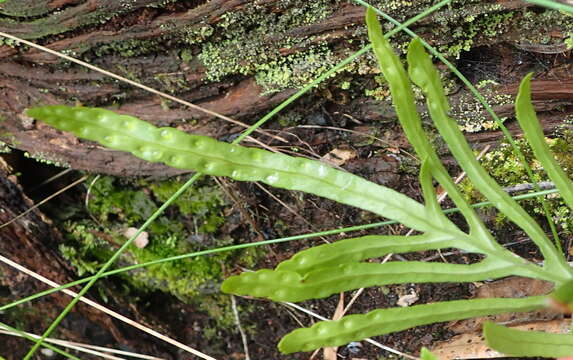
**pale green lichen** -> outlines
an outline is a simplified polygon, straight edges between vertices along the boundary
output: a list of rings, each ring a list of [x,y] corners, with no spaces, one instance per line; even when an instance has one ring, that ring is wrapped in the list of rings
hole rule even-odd
[[[33,159],[38,162],[59,167],[69,168],[70,166],[66,161],[53,154],[38,152],[34,152],[32,153],[28,152],[24,152],[25,157]]]
[[[490,151],[483,156],[481,160],[482,165],[502,187],[511,187],[521,184],[528,184],[532,182],[515,152],[509,144],[503,143],[497,149]],[[566,173],[573,178],[573,132],[566,130],[557,138],[550,138],[546,140],[556,159]],[[573,218],[568,207],[559,196],[550,195],[546,197],[552,218],[562,231],[568,234],[573,234]],[[550,181],[541,165],[535,158],[533,153],[524,139],[515,141],[524,155],[534,174],[534,180],[537,182]],[[544,210],[539,199],[520,200],[521,205],[525,207],[528,212],[544,217]],[[469,201],[476,202],[484,200],[467,179],[460,185]],[[506,219],[499,214],[496,220],[499,225],[503,224]]]
[[[364,95],[371,97],[379,101],[390,100],[390,91],[386,80],[383,75],[376,75],[373,80],[374,80],[375,87],[370,86],[364,88]]]
[[[241,11],[226,13],[221,16],[221,21],[215,25],[214,35],[202,47],[201,53],[197,57],[206,69],[205,80],[209,82],[218,81],[230,75],[254,76],[267,94],[289,88],[301,87],[334,65],[338,59],[325,43],[317,43],[307,38],[285,36],[291,29],[320,21],[330,14],[332,6],[329,1],[279,1],[276,11],[271,12],[268,8],[255,2],[246,5]],[[196,30],[191,40],[195,42]],[[295,47],[297,51],[289,51]]]
[[[390,99],[390,90],[384,87],[378,87],[374,89],[365,89],[363,93],[367,96],[375,99],[381,101]]]
[[[514,11],[508,10],[504,4],[499,2],[486,2],[479,0],[454,0],[446,7],[430,15],[428,21],[434,24],[430,29],[441,53],[457,59],[462,53],[478,45],[488,43],[487,39],[496,38],[511,31],[517,33],[517,40],[535,44],[554,43],[562,42],[563,40],[551,34],[555,30],[566,34],[572,30],[573,23],[567,15],[560,12],[548,9],[530,8]],[[402,21],[418,13],[420,8],[427,8],[435,3],[428,0],[411,1],[401,0],[379,1],[371,1],[371,4],[388,13],[398,20]],[[403,50],[408,39],[399,34],[394,40],[397,48]],[[392,26],[385,22],[383,24],[388,31]]]
[[[11,153],[12,149],[6,143],[2,141],[0,141],[0,153]]]
[[[180,35],[183,41],[190,45],[204,42],[214,33],[215,29],[213,26],[206,24],[208,25],[193,26],[185,27],[180,31]]]
[[[456,101],[451,110],[452,116],[458,123],[462,131],[467,132],[476,132],[484,130],[494,130],[499,128],[498,123],[490,117],[481,104],[470,92],[462,94]],[[514,100],[512,95],[498,92],[498,85],[495,81],[489,80],[484,80],[477,84],[477,87],[488,103],[491,107],[512,104]],[[508,119],[506,117],[499,118],[502,122]]]
[[[369,2],[371,5],[390,15],[400,21],[401,21],[410,16],[415,12],[419,12],[419,9],[427,7],[432,5],[432,1],[428,0],[418,0],[414,1],[406,0],[374,0]]]
[[[573,32],[569,32],[567,37],[564,41],[564,42],[566,46],[567,50],[569,50],[573,49]]]
[[[527,10],[522,15],[518,24],[520,35],[519,41],[534,44],[549,45],[560,44],[563,42],[563,38],[552,36],[551,31],[558,31],[563,34],[573,33],[573,24],[572,17],[559,11],[553,10],[548,10],[541,12],[531,10]],[[539,31],[540,29],[544,29],[544,31]]]
[[[483,89],[488,87],[489,86],[498,86],[499,84],[499,83],[495,81],[490,79],[485,79],[487,80],[483,80],[477,83],[475,86],[478,89]]]
[[[161,47],[162,40],[160,39],[143,40],[137,39],[128,39],[124,40],[107,42],[99,45],[95,48],[94,53],[98,58],[113,53],[125,57],[133,57],[148,54],[156,53]],[[85,48],[77,51],[80,53],[89,49]]]
[[[270,93],[290,88],[302,87],[336,64],[337,59],[327,46],[314,46],[303,52],[299,52],[286,56],[273,56],[267,53],[259,53],[264,47],[264,43],[240,50],[242,45],[229,40],[224,43],[217,45],[209,44],[205,45],[199,57],[207,69],[206,81],[219,81],[226,76],[239,74],[244,75],[254,75],[257,83],[263,87],[265,93]],[[238,60],[236,56],[240,53],[244,54]]]
[[[472,47],[477,37],[483,39],[496,37],[510,29],[511,22],[508,21],[514,16],[514,12],[507,12],[505,13],[489,13],[481,15],[468,15],[462,19],[462,22],[450,29],[450,37],[453,41],[445,45],[439,47],[440,52],[458,59],[462,51],[469,51]]]
[[[255,78],[257,82],[264,90],[263,94],[267,94],[290,88],[300,88],[309,83],[319,76],[327,71],[337,63],[337,59],[326,46],[311,49],[302,54],[298,53],[269,62],[255,67]]]

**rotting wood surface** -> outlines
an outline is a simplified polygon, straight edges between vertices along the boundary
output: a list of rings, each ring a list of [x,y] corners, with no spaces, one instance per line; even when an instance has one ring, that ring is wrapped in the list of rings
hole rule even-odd
[[[207,48],[228,40],[238,33],[238,44],[249,47],[265,49],[260,57],[269,57],[268,64],[279,63],[296,55],[303,57],[321,47],[328,50],[328,60],[342,59],[365,42],[363,8],[344,1],[318,1],[313,5],[300,1],[267,0],[263,1],[228,0],[166,2],[155,0],[120,1],[70,0],[23,0],[5,2],[0,7],[0,31],[38,42],[52,49],[74,55],[101,67],[249,124],[294,93],[294,88],[284,87],[270,92],[259,83],[260,68],[253,64],[261,59],[239,59],[237,71],[229,70],[217,80],[216,68],[200,59]],[[241,127],[223,122],[199,111],[187,109],[82,68],[35,49],[0,45],[0,116],[3,120],[0,139],[13,147],[30,153],[34,156],[77,169],[119,175],[173,175],[182,172],[159,164],[149,164],[124,153],[108,150],[89,142],[81,141],[26,118],[23,114],[26,108],[41,104],[76,104],[105,107],[136,116],[161,126],[173,126],[189,132],[213,136],[225,140],[240,133]],[[531,6],[522,1],[469,1],[443,10],[412,27],[433,45],[445,48],[462,40],[446,35],[472,27],[472,22],[511,13],[510,24],[497,23],[499,34],[487,36],[478,31],[470,46],[487,54],[499,51],[494,69],[467,68],[465,72],[484,73],[472,79],[477,82],[495,74],[501,85],[496,92],[514,94],[520,76],[530,69],[537,70],[533,60],[522,66],[516,65],[516,57],[525,54],[531,58],[546,48],[523,38],[536,32],[561,46],[567,34],[562,25],[533,24],[525,30],[524,10]],[[542,101],[538,105],[545,128],[549,131],[572,111],[573,79],[570,71],[561,70],[571,52],[544,55],[543,72],[533,83],[533,97]],[[356,93],[349,95],[338,89],[339,80],[332,80],[306,97],[313,111],[324,110],[335,124],[342,116],[350,116],[364,123],[374,123],[395,118],[389,102],[374,101]],[[398,7],[389,13],[402,21],[428,5],[426,1],[417,1],[415,7]],[[345,73],[338,76],[361,85],[371,85],[375,70],[369,67],[366,77]],[[261,14],[271,19],[268,31],[259,37],[257,24],[246,22]],[[483,132],[469,136],[473,142],[492,142],[499,138],[499,133]],[[461,88],[452,97],[454,108],[460,103],[465,106],[467,91]],[[511,106],[502,105],[494,107],[504,116],[511,116]],[[484,111],[472,110],[466,116],[470,118]],[[304,60],[302,65],[292,71],[304,71]],[[554,63],[547,62],[547,56],[554,56]],[[407,38],[398,36],[397,41],[403,43]],[[529,44],[525,53],[522,44]],[[458,64],[464,65],[464,55]]]

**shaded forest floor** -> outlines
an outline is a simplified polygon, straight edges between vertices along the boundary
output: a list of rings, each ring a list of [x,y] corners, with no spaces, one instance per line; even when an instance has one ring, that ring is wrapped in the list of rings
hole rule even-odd
[[[308,326],[317,320],[286,305],[238,297],[234,307],[230,297],[219,293],[219,286],[224,277],[246,270],[273,267],[302,249],[325,242],[341,239],[343,234],[295,241],[180,261],[171,265],[101,279],[88,296],[115,310],[218,359],[244,359],[246,347],[253,359],[308,359],[310,354],[280,355],[275,347],[282,336],[300,326]],[[178,254],[375,222],[382,220],[368,213],[312,196],[222,179],[205,179],[166,212],[149,231],[149,244],[142,248],[132,248],[118,262],[124,266]],[[418,162],[411,154],[405,137],[393,121],[380,118],[365,120],[369,107],[362,107],[355,113],[346,108],[345,94],[325,87],[316,90],[329,100],[316,102],[314,97],[300,100],[269,126],[273,133],[289,140],[287,145],[269,142],[276,149],[322,160],[378,183],[395,189],[417,200],[423,200],[417,178]],[[61,263],[68,280],[92,274],[125,240],[125,230],[139,226],[190,174],[182,174],[166,179],[156,175],[136,178],[96,177],[90,173],[84,182],[42,205],[33,221],[47,225],[54,239],[47,248]],[[484,80],[494,80],[502,86],[515,83],[528,71],[535,70],[547,81],[538,88],[539,107],[543,109],[543,98],[571,93],[571,88],[560,87],[560,79],[571,80],[571,53],[545,54],[512,49],[504,46],[478,48],[463,54],[457,64],[462,72],[476,84]],[[53,336],[171,359],[192,359],[190,355],[83,306],[61,325]],[[14,149],[10,154],[3,155],[3,179],[11,183],[14,199],[29,207],[86,174],[82,172],[70,171],[52,181],[64,168],[41,163]],[[350,307],[349,313],[364,313],[374,309],[396,306],[400,302],[423,303],[469,298],[479,293],[483,283],[457,284],[440,284],[385,286],[366,289]],[[377,342],[415,357],[422,346],[430,347],[457,334],[477,330],[480,324],[435,324],[376,338]],[[64,296],[22,306],[0,313],[0,320],[31,332],[40,333],[63,306]],[[542,260],[536,248],[513,225],[496,222],[496,214],[483,210],[482,215],[501,241],[529,260]],[[1,266],[0,303],[5,304],[46,288],[26,276]],[[558,110],[554,104],[542,115],[548,135],[569,140],[571,123],[564,115],[573,113],[570,98],[561,98]],[[352,359],[398,358],[399,356],[363,341],[338,348],[339,358]],[[431,252],[406,254],[406,260],[440,260],[463,264],[475,262],[476,258],[453,251],[445,254]],[[0,353],[7,359],[20,359],[31,344],[17,338],[0,335]],[[341,301],[337,296],[306,302],[299,305],[331,319]],[[468,137],[479,151],[486,145],[498,145],[501,139],[498,131],[468,133]],[[354,236],[372,234],[404,234],[409,230],[399,225],[350,233]],[[443,147],[442,152],[454,178],[461,173]],[[512,295],[532,286],[512,283],[506,287]],[[565,250],[571,249],[571,234],[562,229]],[[539,314],[522,322],[553,319],[552,315]],[[39,264],[46,274],[53,272],[53,263]],[[54,360],[60,357],[45,352],[37,358]],[[218,134],[220,139],[231,139],[235,133]],[[343,295],[345,306],[352,297],[352,293]],[[41,239],[43,235],[32,228],[31,233]],[[508,126],[515,131],[515,125],[509,116]],[[26,252],[9,254],[25,258]],[[463,226],[463,219],[451,217]],[[248,341],[244,345],[240,328]],[[446,200],[443,207],[453,206]]]

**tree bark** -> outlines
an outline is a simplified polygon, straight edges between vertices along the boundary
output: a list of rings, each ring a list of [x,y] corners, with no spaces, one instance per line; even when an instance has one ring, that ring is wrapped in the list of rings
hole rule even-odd
[[[364,8],[345,1],[247,0],[179,1],[139,0],[129,2],[112,0],[9,0],[0,5],[0,31],[38,42],[52,49],[73,55],[101,67],[249,124],[289,96],[299,87],[365,43]],[[15,148],[72,168],[119,175],[172,175],[181,171],[139,161],[128,154],[112,151],[58,132],[42,124],[33,122],[24,115],[25,108],[45,104],[79,104],[104,107],[136,116],[161,126],[174,126],[183,130],[225,139],[240,131],[241,127],[226,123],[200,111],[184,108],[43,52],[6,41],[0,48],[0,114],[2,118],[0,139]],[[573,79],[565,57],[571,55],[564,42],[572,27],[563,14],[533,7],[522,1],[482,1],[455,3],[413,25],[412,29],[455,61],[474,82],[493,78],[500,84],[492,93],[492,98],[500,94],[514,94],[521,75],[542,63],[543,71],[533,83],[534,99],[542,100],[539,110],[551,118],[558,108],[562,117],[571,115]],[[375,88],[376,65],[371,58],[364,58],[309,94],[294,110],[304,117],[322,109],[327,112],[331,125],[344,125],[348,116],[378,128],[378,121],[395,119],[389,102],[374,100],[364,95],[364,89]],[[418,1],[412,6],[390,1],[380,5],[398,20],[405,20],[429,5],[430,1]],[[476,107],[464,88],[451,97],[455,108],[460,102],[467,108]],[[475,141],[490,141],[499,134],[480,133],[471,137]],[[503,114],[511,115],[511,105],[493,103]],[[396,46],[405,44],[408,38],[402,34],[395,37]],[[481,116],[482,110],[471,110],[465,117]],[[352,88],[346,91],[341,82],[351,83]],[[550,130],[553,122],[543,124]]]

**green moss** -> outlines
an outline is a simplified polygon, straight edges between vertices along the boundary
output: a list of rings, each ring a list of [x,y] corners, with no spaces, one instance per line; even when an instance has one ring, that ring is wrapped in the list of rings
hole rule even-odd
[[[19,46],[19,43],[16,41],[12,39],[1,37],[0,38],[0,46],[8,46],[14,48]]]
[[[277,114],[277,120],[280,125],[284,128],[289,127],[293,127],[303,123],[304,118],[303,115],[295,110],[290,110],[292,111],[287,111]]]
[[[81,275],[96,272],[127,239],[123,234],[128,227],[138,227],[168,198],[183,184],[183,180],[169,180],[158,182],[139,180],[128,181],[106,176],[97,180],[91,188],[88,208],[92,218],[68,219],[61,224],[67,240],[59,249]],[[148,227],[149,243],[145,248],[138,248],[133,244],[117,261],[122,266],[159,260],[164,258],[232,244],[234,240],[219,233],[219,228],[224,222],[224,214],[227,204],[221,190],[211,180],[202,180],[185,193],[155,221]],[[223,269],[235,267],[239,262],[243,266],[254,266],[259,254],[257,249],[238,252],[227,252],[169,262],[119,275],[134,292],[143,293],[159,290],[170,293],[183,301],[193,304],[217,320],[218,326],[226,326],[233,323],[228,298],[219,294],[219,284],[223,278]]]
[[[194,187],[182,195],[174,202],[183,216],[192,216],[195,222],[199,224],[197,231],[201,233],[213,233],[225,221],[219,211],[225,203],[223,195],[221,191],[217,186],[211,185],[202,185],[204,186]],[[158,183],[153,183],[150,187],[157,199],[163,202],[173,195],[183,184],[181,181],[169,180]]]
[[[153,79],[161,84],[162,89],[167,92],[174,94],[179,94],[183,92],[187,91],[191,89],[187,81],[182,73],[163,73],[161,74],[154,75]],[[164,106],[166,111],[170,108],[168,106]],[[167,103],[163,104],[166,105]]]
[[[64,227],[67,231],[67,238],[75,241],[81,243],[81,246],[75,246],[71,244],[60,244],[59,250],[64,258],[68,260],[75,268],[79,276],[96,273],[99,268],[104,264],[104,260],[112,255],[112,250],[105,241],[97,237],[92,233],[93,225],[89,222],[83,222],[73,223],[69,222]]]

